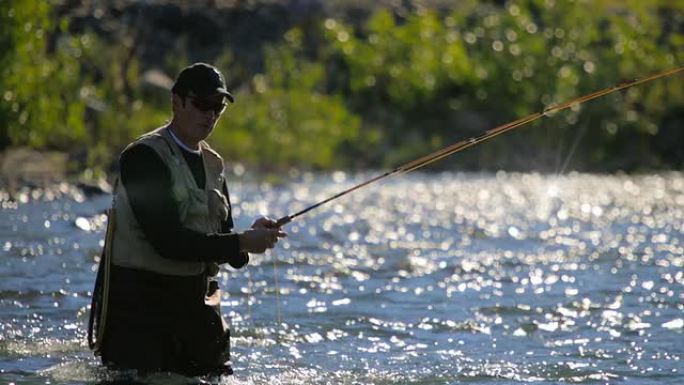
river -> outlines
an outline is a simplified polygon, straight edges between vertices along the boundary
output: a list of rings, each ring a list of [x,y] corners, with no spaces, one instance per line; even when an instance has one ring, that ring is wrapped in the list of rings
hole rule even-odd
[[[223,290],[222,307],[231,324],[235,376],[217,380],[225,384],[554,384],[561,383],[616,384],[684,384],[684,174],[675,172],[636,176],[573,174],[559,176],[500,172],[495,174],[415,173],[372,185],[299,218],[286,227],[290,236],[265,255],[253,255],[248,267],[237,271],[226,266],[220,273]],[[107,195],[86,197],[66,184],[55,190],[24,191],[15,201],[2,200],[0,214],[0,384],[91,384],[120,383],[123,374],[103,369],[87,347],[84,332],[106,217],[102,214],[112,199]],[[373,175],[337,173],[299,176],[283,186],[235,181],[229,182],[237,227],[245,229],[256,215],[269,214],[275,217],[294,212]],[[162,374],[134,379],[139,383],[188,383],[203,380]]]

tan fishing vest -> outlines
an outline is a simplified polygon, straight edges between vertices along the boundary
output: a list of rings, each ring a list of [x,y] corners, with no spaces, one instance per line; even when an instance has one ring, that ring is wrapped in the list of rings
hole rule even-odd
[[[170,171],[172,183],[172,194],[177,204],[181,222],[185,227],[204,233],[211,233],[220,231],[222,220],[226,220],[229,213],[228,202],[222,193],[223,181],[223,160],[205,141],[200,142],[206,177],[205,188],[198,188],[191,171],[184,158],[180,149],[166,128],[162,127],[144,135],[128,146],[146,145],[155,150]],[[112,254],[112,264],[119,266],[144,270],[168,275],[183,276],[197,275],[203,273],[210,264],[199,262],[188,262],[172,260],[160,256],[146,238],[131,209],[125,189],[119,182],[115,191],[114,212],[116,218],[116,226],[113,237]]]

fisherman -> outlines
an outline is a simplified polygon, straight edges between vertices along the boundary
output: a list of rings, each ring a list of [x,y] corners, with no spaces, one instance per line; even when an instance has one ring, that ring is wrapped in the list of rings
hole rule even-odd
[[[196,63],[180,71],[171,91],[173,116],[169,123],[142,136],[125,148],[120,157],[120,182],[115,190],[113,214],[110,218],[111,231],[103,260],[107,274],[102,278],[98,276],[92,310],[97,321],[98,342],[93,345],[105,365],[120,369],[136,369],[143,372],[169,371],[191,376],[210,374],[232,374],[229,358],[229,332],[220,312],[220,293],[216,279],[220,264],[228,264],[237,270],[249,262],[249,253],[262,253],[274,247],[280,237],[285,236],[274,220],[264,217],[256,219],[248,231],[234,232],[231,208],[222,159],[204,140],[209,136],[228,104],[234,102],[234,96],[227,90],[223,75],[214,67],[204,63]],[[104,296],[95,296],[105,287]]]

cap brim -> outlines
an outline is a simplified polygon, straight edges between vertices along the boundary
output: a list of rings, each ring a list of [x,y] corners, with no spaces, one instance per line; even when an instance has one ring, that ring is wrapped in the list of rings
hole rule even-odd
[[[216,89],[217,94],[218,93],[225,96],[231,103],[234,103],[234,99],[233,95],[224,88],[220,88]]]

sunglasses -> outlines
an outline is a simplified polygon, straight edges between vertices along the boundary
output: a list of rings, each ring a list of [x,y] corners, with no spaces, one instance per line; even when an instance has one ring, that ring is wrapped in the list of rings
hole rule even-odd
[[[200,111],[205,112],[212,111],[218,115],[222,113],[225,109],[227,105],[226,103],[220,102],[217,103],[216,100],[203,99],[189,96],[191,104]]]

